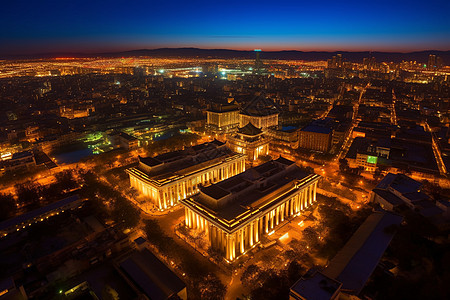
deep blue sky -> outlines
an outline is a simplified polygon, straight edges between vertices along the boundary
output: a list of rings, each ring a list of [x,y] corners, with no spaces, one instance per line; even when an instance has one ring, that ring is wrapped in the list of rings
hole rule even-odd
[[[450,0],[407,1],[403,0],[376,1],[328,1],[285,1],[281,0],[267,1],[216,1],[152,1],[130,0],[126,1],[66,0],[57,1],[43,0],[14,0],[4,1],[0,5],[0,54],[22,54],[65,51],[74,52],[93,52],[165,47],[189,47],[212,48],[280,50],[285,49],[310,50],[359,50],[410,51],[430,49],[435,50],[450,50]]]

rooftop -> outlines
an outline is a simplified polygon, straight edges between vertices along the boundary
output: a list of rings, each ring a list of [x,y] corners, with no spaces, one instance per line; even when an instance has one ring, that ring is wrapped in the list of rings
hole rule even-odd
[[[261,129],[256,127],[250,122],[248,124],[242,127],[238,128],[238,133],[244,134],[250,136],[254,136],[258,135],[262,133],[262,131]]]
[[[158,185],[162,185],[178,179],[178,178],[192,174],[198,171],[220,163],[225,160],[245,155],[241,154],[237,154],[233,152],[220,141],[214,141],[190,147],[182,150],[166,153],[153,157],[139,157],[140,162],[138,166],[127,170],[127,172],[132,174],[140,178],[145,181]]]
[[[327,276],[320,272],[316,271],[315,273],[310,276],[306,276],[306,275],[301,278],[291,287],[291,291],[296,293],[305,299],[310,300],[331,300],[333,296],[341,287],[343,284]]]
[[[264,93],[260,95],[256,96],[242,109],[241,114],[252,116],[264,116],[275,115],[280,113],[280,110],[275,103],[271,99],[266,97]]]
[[[153,254],[147,249],[135,252],[128,258],[121,262],[119,266],[141,291],[148,297],[153,300],[167,299],[183,290],[186,286],[184,282]]]
[[[422,183],[419,182],[403,174],[398,174],[388,173],[378,184],[375,189],[381,189],[386,190],[390,188],[395,190],[402,194],[417,192],[422,187]]]
[[[81,200],[77,194],[72,196],[68,197],[40,208],[34,210],[16,217],[11,219],[6,220],[0,223],[0,231],[8,230],[7,229],[21,224],[27,221],[35,218],[44,214],[60,208],[64,206]]]
[[[312,132],[317,133],[328,134],[332,132],[332,129],[329,127],[320,126],[316,125],[308,125],[301,130],[301,131]]]
[[[276,160],[270,161],[225,180],[209,186],[201,188],[201,193],[193,197],[180,201],[185,205],[216,222],[223,226],[223,229],[230,231],[235,227],[239,225],[259,212],[268,210],[280,200],[284,199],[296,192],[297,188],[311,184],[317,180],[319,176],[311,173],[299,167],[293,162],[281,157]]]
[[[399,225],[402,221],[402,217],[385,211],[378,211],[369,216],[353,235],[350,239],[331,261],[328,266],[322,273],[343,283],[342,289],[351,290],[359,294],[365,285],[391,241],[396,231],[388,229],[392,226]]]

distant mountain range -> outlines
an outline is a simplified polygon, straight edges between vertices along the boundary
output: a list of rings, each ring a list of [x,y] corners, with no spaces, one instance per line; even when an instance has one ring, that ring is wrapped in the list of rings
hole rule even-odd
[[[196,58],[237,58],[252,59],[256,57],[254,51],[233,50],[225,49],[210,49],[188,48],[160,48],[156,49],[143,49],[127,51],[103,53],[93,53],[89,54],[83,53],[47,53],[32,55],[10,55],[1,57],[4,59],[31,59],[44,58],[67,57],[136,57],[141,56],[174,58],[175,57]],[[423,63],[427,63],[430,54],[442,57],[444,63],[450,64],[450,51],[440,51],[430,50],[404,53],[398,52],[374,52],[364,51],[360,52],[340,51],[333,52],[319,51],[305,51],[288,50],[284,51],[262,51],[260,55],[262,59],[302,60],[309,61],[326,60],[339,53],[342,54],[344,60],[355,62],[362,62],[363,58],[368,57],[375,57],[378,62],[399,62],[403,60],[410,61],[415,61]]]

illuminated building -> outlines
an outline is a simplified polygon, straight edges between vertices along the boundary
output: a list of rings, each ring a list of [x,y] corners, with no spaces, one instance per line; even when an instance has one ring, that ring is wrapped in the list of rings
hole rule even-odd
[[[159,155],[155,157],[139,158],[139,164],[137,167],[128,169],[127,172],[129,174],[131,186],[135,188],[144,195],[149,197],[154,204],[161,210],[166,209],[177,204],[179,200],[183,199],[198,192],[201,185],[213,183],[223,180],[240,173],[245,170],[245,155],[234,153],[221,142],[216,140],[214,141],[190,147],[183,150],[171,152]]]
[[[227,136],[227,144],[234,152],[246,154],[249,161],[257,160],[260,155],[268,155],[269,151],[269,139],[263,134],[261,129],[255,127],[252,123],[248,123],[246,126],[238,128],[237,132]]]
[[[278,119],[280,111],[274,102],[263,94],[260,94],[251,100],[243,109],[240,113],[239,120],[239,126],[243,127],[250,122],[256,127],[260,128],[264,131],[269,127],[278,125]]]
[[[316,201],[316,187],[320,176],[310,173],[299,167],[292,161],[281,157],[276,160],[267,162],[221,182],[206,187],[202,187],[198,195],[180,201],[185,207],[185,225],[190,228],[204,231],[212,248],[221,253],[228,261],[232,261],[259,243],[262,236],[266,234],[270,234],[281,224],[289,218],[296,215]]]
[[[268,130],[267,134],[271,139],[270,143],[274,145],[288,147],[292,149],[297,149],[299,144],[298,139],[299,135],[298,133],[299,129],[293,126],[289,126],[283,127],[279,126],[279,128],[273,127]]]
[[[324,126],[308,125],[299,132],[299,147],[312,150],[324,152],[328,152],[330,148],[331,144],[332,136],[332,129]]]
[[[254,50],[256,54],[256,55],[254,71],[255,74],[260,74],[263,69],[263,64],[260,58],[260,55],[261,49],[256,49]]]
[[[232,104],[218,104],[220,105],[215,105],[211,108],[206,111],[207,115],[207,119],[206,128],[214,132],[227,132],[237,127],[239,123],[239,111],[237,106]]]
[[[74,195],[39,208],[10,219],[0,222],[0,238],[14,232],[16,232],[26,228],[38,222],[44,221],[50,217],[57,215],[62,212],[77,208],[81,206],[84,200],[80,199],[78,195]]]
[[[72,119],[88,117],[91,113],[95,112],[95,107],[92,105],[87,105],[87,106],[79,108],[77,108],[65,106],[60,107],[60,116],[68,119]]]
[[[11,171],[23,170],[27,170],[37,165],[35,160],[34,153],[29,151],[24,151],[22,152],[14,153],[11,158],[3,161],[0,161],[0,170]]]
[[[112,133],[108,135],[111,143],[114,147],[123,148],[129,150],[138,148],[138,139],[130,135],[123,132],[112,132]]]

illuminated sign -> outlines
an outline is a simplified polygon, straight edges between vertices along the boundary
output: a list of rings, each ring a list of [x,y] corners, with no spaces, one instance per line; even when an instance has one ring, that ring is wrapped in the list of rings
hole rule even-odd
[[[375,156],[368,156],[367,159],[367,163],[376,164],[377,164],[377,157]]]

